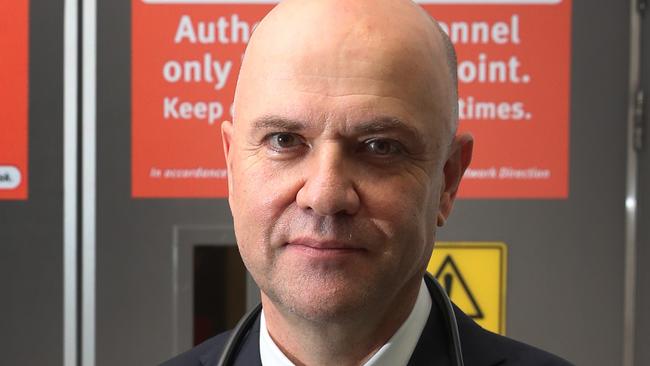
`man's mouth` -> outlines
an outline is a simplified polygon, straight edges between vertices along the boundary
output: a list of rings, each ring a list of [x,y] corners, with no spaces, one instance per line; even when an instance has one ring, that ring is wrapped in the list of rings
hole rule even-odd
[[[286,243],[285,246],[288,250],[297,251],[305,255],[316,258],[334,258],[348,255],[361,254],[367,251],[365,248],[353,243],[337,240],[319,239],[304,237],[293,239]]]

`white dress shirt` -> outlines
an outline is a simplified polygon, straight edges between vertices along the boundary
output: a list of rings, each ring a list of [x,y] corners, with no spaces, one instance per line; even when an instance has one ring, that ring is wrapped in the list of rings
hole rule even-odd
[[[409,316],[387,343],[382,346],[363,366],[398,366],[407,364],[415,348],[429,316],[432,304],[432,301],[427,288],[423,280],[420,287],[416,302]],[[267,329],[263,310],[260,321],[260,355],[263,366],[295,366],[278,347],[270,336]]]

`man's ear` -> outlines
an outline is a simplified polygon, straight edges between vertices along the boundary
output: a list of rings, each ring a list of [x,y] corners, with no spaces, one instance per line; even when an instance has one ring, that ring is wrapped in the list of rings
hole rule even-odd
[[[232,192],[232,159],[231,148],[233,140],[233,131],[234,127],[232,121],[224,121],[221,125],[221,134],[224,154],[226,163],[228,184],[229,196]]]
[[[437,226],[443,226],[450,214],[459,188],[460,182],[464,173],[471,161],[473,146],[473,137],[469,134],[465,133],[457,135],[451,145],[448,157],[443,169],[444,177],[444,186],[440,196],[439,209],[437,220]]]

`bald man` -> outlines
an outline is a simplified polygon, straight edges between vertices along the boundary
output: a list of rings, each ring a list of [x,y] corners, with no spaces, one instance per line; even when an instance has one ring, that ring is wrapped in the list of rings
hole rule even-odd
[[[457,133],[457,100],[454,52],[447,38],[422,8],[407,0],[285,0],[272,10],[257,27],[245,54],[236,89],[234,120],[221,126],[228,171],[229,199],[238,246],[244,263],[261,290],[262,310],[240,334],[234,347],[225,346],[231,333],[221,334],[164,365],[217,365],[225,347],[233,353],[231,365],[388,365],[459,365],[504,365],[567,365],[565,361],[539,350],[483,330],[457,308],[447,310],[434,280],[424,275],[434,246],[437,226],[443,226],[452,209],[461,178],[471,159],[472,137]]]

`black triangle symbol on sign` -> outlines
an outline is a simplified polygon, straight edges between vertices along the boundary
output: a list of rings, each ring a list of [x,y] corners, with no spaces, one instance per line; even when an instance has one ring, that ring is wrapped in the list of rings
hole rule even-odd
[[[461,291],[464,291],[468,297],[471,303],[473,308],[471,313],[467,313],[468,316],[475,319],[483,319],[484,315],[477,301],[467,285],[467,284],[458,267],[450,255],[447,255],[440,266],[434,277],[440,282],[449,296],[451,297],[453,289],[458,287],[454,285],[454,278],[460,283]],[[442,279],[441,277],[448,266],[452,275],[448,273]],[[469,309],[463,309],[467,311]]]

